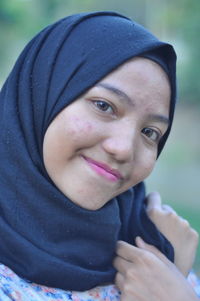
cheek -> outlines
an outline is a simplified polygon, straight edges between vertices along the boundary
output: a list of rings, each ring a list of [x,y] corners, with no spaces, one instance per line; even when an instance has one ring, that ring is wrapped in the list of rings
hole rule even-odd
[[[91,122],[92,121],[87,121],[87,119],[80,118],[76,116],[72,116],[74,117],[70,117],[70,119],[68,123],[66,123],[64,131],[69,145],[71,141],[72,144],[80,144],[79,147],[84,147],[84,144],[89,142],[90,140],[92,144],[92,142],[95,136],[96,130],[96,128],[95,123]]]
[[[135,162],[132,170],[133,170],[131,177],[131,186],[133,186],[146,179],[151,173],[155,165],[156,161],[156,154],[149,154],[149,156],[145,156],[145,159],[143,160],[140,159],[139,161]]]
[[[71,158],[75,156],[80,149],[87,148],[94,144],[96,140],[95,129],[95,125],[91,122],[87,121],[87,118],[85,121],[75,116],[71,116],[70,118],[58,119],[49,126],[46,133],[44,138],[43,149],[43,158],[46,169],[52,179],[59,176],[60,172],[64,171],[66,164],[70,163]],[[54,174],[57,173],[57,175]]]
[[[68,121],[65,125],[66,132],[72,135],[82,134],[86,135],[90,133],[94,130],[94,126],[92,122],[87,121],[87,119],[80,118],[76,116],[71,116]]]

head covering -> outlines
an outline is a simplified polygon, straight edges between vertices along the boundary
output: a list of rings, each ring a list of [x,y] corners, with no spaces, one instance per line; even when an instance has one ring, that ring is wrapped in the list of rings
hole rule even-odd
[[[60,111],[106,75],[130,58],[137,56],[147,57],[159,63],[166,71],[170,80],[172,92],[170,111],[170,120],[172,124],[175,101],[175,66],[176,56],[172,47],[168,44],[161,42],[143,27],[127,18],[114,12],[96,12],[79,14],[65,18],[46,28],[30,41],[21,54],[2,89],[0,96],[0,126],[1,130],[0,143],[0,262],[8,266],[20,276],[37,283],[69,290],[86,290],[98,285],[113,281],[115,273],[112,264],[117,240],[121,239],[133,244],[135,237],[139,235],[148,242],[159,248],[169,259],[173,260],[173,248],[169,243],[157,230],[146,215],[144,202],[145,194],[143,182],[111,200],[101,209],[94,211],[87,210],[76,205],[60,192],[48,176],[43,163],[42,146],[45,132],[51,122]],[[159,153],[163,147],[170,130],[171,123],[168,131],[159,146]]]

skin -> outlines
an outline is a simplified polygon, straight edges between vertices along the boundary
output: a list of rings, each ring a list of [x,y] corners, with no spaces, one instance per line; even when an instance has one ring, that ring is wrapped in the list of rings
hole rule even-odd
[[[151,172],[155,164],[159,140],[164,134],[168,127],[168,120],[170,96],[170,88],[167,76],[159,65],[145,58],[134,58],[121,66],[107,76],[83,95],[61,111],[49,126],[45,134],[43,148],[44,163],[48,174],[59,190],[73,202],[84,209],[97,210],[106,204],[109,200],[145,179]],[[106,169],[98,166],[98,164],[106,164]]]
[[[167,258],[154,247],[145,243],[144,241],[137,237],[137,247],[132,246],[124,242],[118,242],[117,251],[116,250],[117,256],[114,261],[114,265],[118,272],[116,276],[116,283],[122,294],[120,300],[123,301],[166,301],[170,300],[179,301],[195,301],[199,300],[194,291],[190,285],[174,264],[170,262]]]
[[[194,259],[198,243],[198,235],[196,231],[190,227],[189,223],[185,221],[182,217],[178,216],[172,208],[166,205],[162,205],[160,195],[154,192],[149,195],[147,199],[147,212],[152,221],[156,224],[157,228],[164,234],[174,247],[175,255],[175,264],[171,263],[165,256],[154,247],[146,243],[140,238],[136,239],[137,248],[124,242],[119,242],[117,246],[116,257],[113,264],[117,271],[116,278],[116,284],[122,293],[121,297],[121,301],[149,301],[149,296],[151,296],[151,301],[166,301],[170,300],[179,301],[194,301],[199,299],[195,294],[192,288],[183,275],[187,275],[192,266]]]
[[[191,227],[188,221],[177,215],[177,213],[168,205],[162,205],[161,197],[158,192],[154,192],[148,195],[147,212],[152,222],[156,225],[160,232],[164,234],[174,247],[175,259],[174,261],[176,266],[184,276],[187,276],[193,265],[195,259],[196,251],[198,246],[199,236],[197,232]]]

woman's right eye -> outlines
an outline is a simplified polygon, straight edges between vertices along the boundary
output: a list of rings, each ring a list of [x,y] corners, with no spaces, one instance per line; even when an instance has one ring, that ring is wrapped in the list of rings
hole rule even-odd
[[[101,100],[94,100],[93,102],[94,104],[100,111],[113,114],[114,113],[114,109],[108,102]]]

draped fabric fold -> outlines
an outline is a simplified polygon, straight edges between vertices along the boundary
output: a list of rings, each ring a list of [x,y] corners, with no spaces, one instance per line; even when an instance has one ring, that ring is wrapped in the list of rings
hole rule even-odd
[[[20,276],[37,283],[69,290],[86,290],[98,285],[113,281],[115,273],[112,264],[117,240],[122,239],[134,244],[134,238],[138,235],[142,236],[146,241],[155,245],[169,258],[173,261],[173,248],[169,243],[157,230],[146,215],[144,202],[145,192],[143,182],[112,200],[99,210],[92,211],[81,208],[72,202],[58,190],[47,174],[43,163],[42,146],[45,132],[54,117],[65,107],[122,63],[135,56],[143,56],[156,61],[164,68],[169,77],[172,90],[170,113],[170,120],[172,124],[175,102],[175,69],[176,55],[171,45],[162,42],[141,26],[125,17],[113,12],[96,12],[75,15],[65,18],[46,28],[30,41],[21,54],[3,87],[0,94],[0,126],[1,130],[0,141],[0,262],[8,266]],[[171,128],[171,123],[168,131],[159,145],[159,154],[164,145]]]

